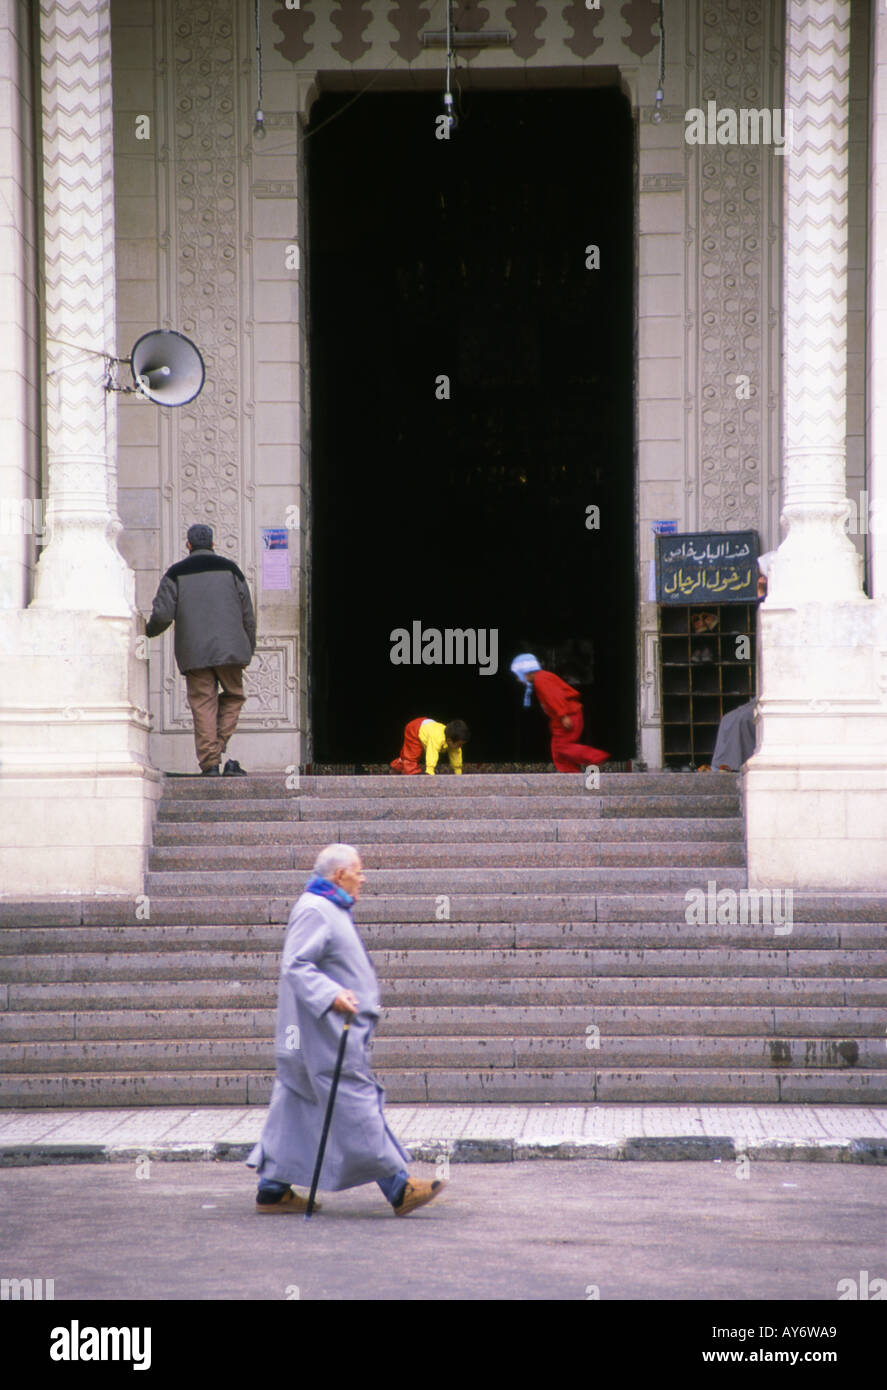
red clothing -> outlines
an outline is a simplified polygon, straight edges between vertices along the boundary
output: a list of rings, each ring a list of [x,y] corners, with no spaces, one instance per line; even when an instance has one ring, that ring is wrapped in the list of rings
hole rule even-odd
[[[418,735],[425,718],[417,718],[406,725],[404,733],[404,742],[400,756],[391,762],[390,766],[394,771],[408,775],[416,775],[423,771],[421,761],[425,751]]]
[[[541,670],[533,675],[533,688],[543,709],[551,721],[556,721],[560,728],[560,718],[565,715],[572,717],[575,712],[582,713],[582,706],[578,692],[554,673]]]
[[[551,754],[556,770],[562,772],[581,772],[586,765],[604,763],[610,754],[579,742],[584,725],[584,712],[578,692],[554,673],[540,670],[533,677],[533,687],[541,705],[549,719],[551,738]],[[573,726],[567,731],[561,721],[567,716]]]

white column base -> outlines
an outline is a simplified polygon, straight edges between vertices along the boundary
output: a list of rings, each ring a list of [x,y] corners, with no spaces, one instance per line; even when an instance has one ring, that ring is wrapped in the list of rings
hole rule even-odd
[[[0,895],[13,898],[142,894],[161,778],[148,761],[147,662],[140,657],[134,620],[34,609],[0,614],[0,662],[4,671],[0,713]]]
[[[758,749],[743,769],[741,783],[745,813],[750,887],[887,891],[887,602],[857,602],[806,605],[796,609],[773,609],[770,602],[761,609],[762,692],[758,707]]]

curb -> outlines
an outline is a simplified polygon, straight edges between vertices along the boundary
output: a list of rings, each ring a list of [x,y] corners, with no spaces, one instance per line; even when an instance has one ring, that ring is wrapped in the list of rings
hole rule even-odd
[[[548,1159],[601,1159],[615,1161],[683,1161],[828,1162],[887,1166],[887,1140],[882,1137],[849,1139],[753,1140],[723,1136],[691,1136],[639,1137],[615,1139],[425,1139],[406,1144],[416,1162],[493,1163]],[[145,1158],[161,1162],[221,1161],[244,1162],[254,1146],[252,1142],[208,1142],[135,1146],[66,1143],[0,1144],[0,1168],[132,1162]]]

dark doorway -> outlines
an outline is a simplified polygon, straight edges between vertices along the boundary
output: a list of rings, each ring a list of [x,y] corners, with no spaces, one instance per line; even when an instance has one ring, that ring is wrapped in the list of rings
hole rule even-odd
[[[628,101],[615,89],[464,94],[461,122],[448,141],[435,139],[439,95],[367,94],[345,111],[349,96],[327,95],[314,104],[308,150],[312,514],[311,697],[314,763],[379,763],[397,755],[405,722],[419,716],[467,720],[472,732],[466,763],[548,760],[546,726],[538,708],[523,712],[520,686],[508,669],[513,656],[527,650],[583,691],[587,741],[620,758],[634,756],[636,731],[633,398],[633,234],[632,125]],[[476,665],[393,664],[391,633],[419,621],[424,629],[498,630],[498,673],[481,675]],[[587,268],[586,247],[599,246],[600,269]]]

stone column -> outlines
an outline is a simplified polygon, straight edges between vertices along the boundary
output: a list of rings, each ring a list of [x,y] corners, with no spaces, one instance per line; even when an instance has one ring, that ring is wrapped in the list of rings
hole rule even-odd
[[[116,512],[116,395],[105,390],[106,368],[102,353],[115,354],[114,202],[109,0],[87,0],[63,6],[41,0],[41,57],[43,106],[44,243],[47,405],[46,416],[49,492],[46,518],[48,542],[38,565],[34,603],[38,607],[86,610],[129,618],[133,613],[134,577],[117,550],[116,537],[122,527]]]
[[[793,125],[793,147],[784,169],[783,426],[784,538],[772,567],[768,598],[761,610],[757,752],[743,770],[750,885],[808,888],[887,888],[887,609],[863,596],[857,554],[844,529],[849,512],[845,483],[849,0],[786,0],[785,102]]]
[[[41,0],[41,50],[45,217],[43,267],[47,345],[48,544],[37,569],[35,599],[28,608],[0,613],[0,661],[4,674],[0,699],[0,825],[0,896],[19,898],[123,895],[145,916],[141,895],[160,776],[148,764],[147,651],[133,603],[133,576],[117,549],[115,397],[105,391],[104,353],[114,354],[114,215],[110,67],[110,0]]]
[[[862,598],[857,554],[844,529],[849,512],[846,500],[847,280],[847,243],[850,1],[812,4],[809,0],[788,0],[784,105],[792,120],[792,147],[784,163],[783,408],[783,523],[786,533],[773,567],[769,594],[774,603],[790,604]]]
[[[873,597],[887,600],[887,11],[883,4],[873,3],[870,160],[869,285],[868,321],[869,355],[867,378],[867,407],[868,485],[872,509],[869,544]]]
[[[20,609],[27,603],[37,535],[42,532],[42,503],[40,499],[39,409],[34,178],[33,103],[30,24],[26,0],[0,0],[0,303],[4,307],[0,319],[0,609]]]

